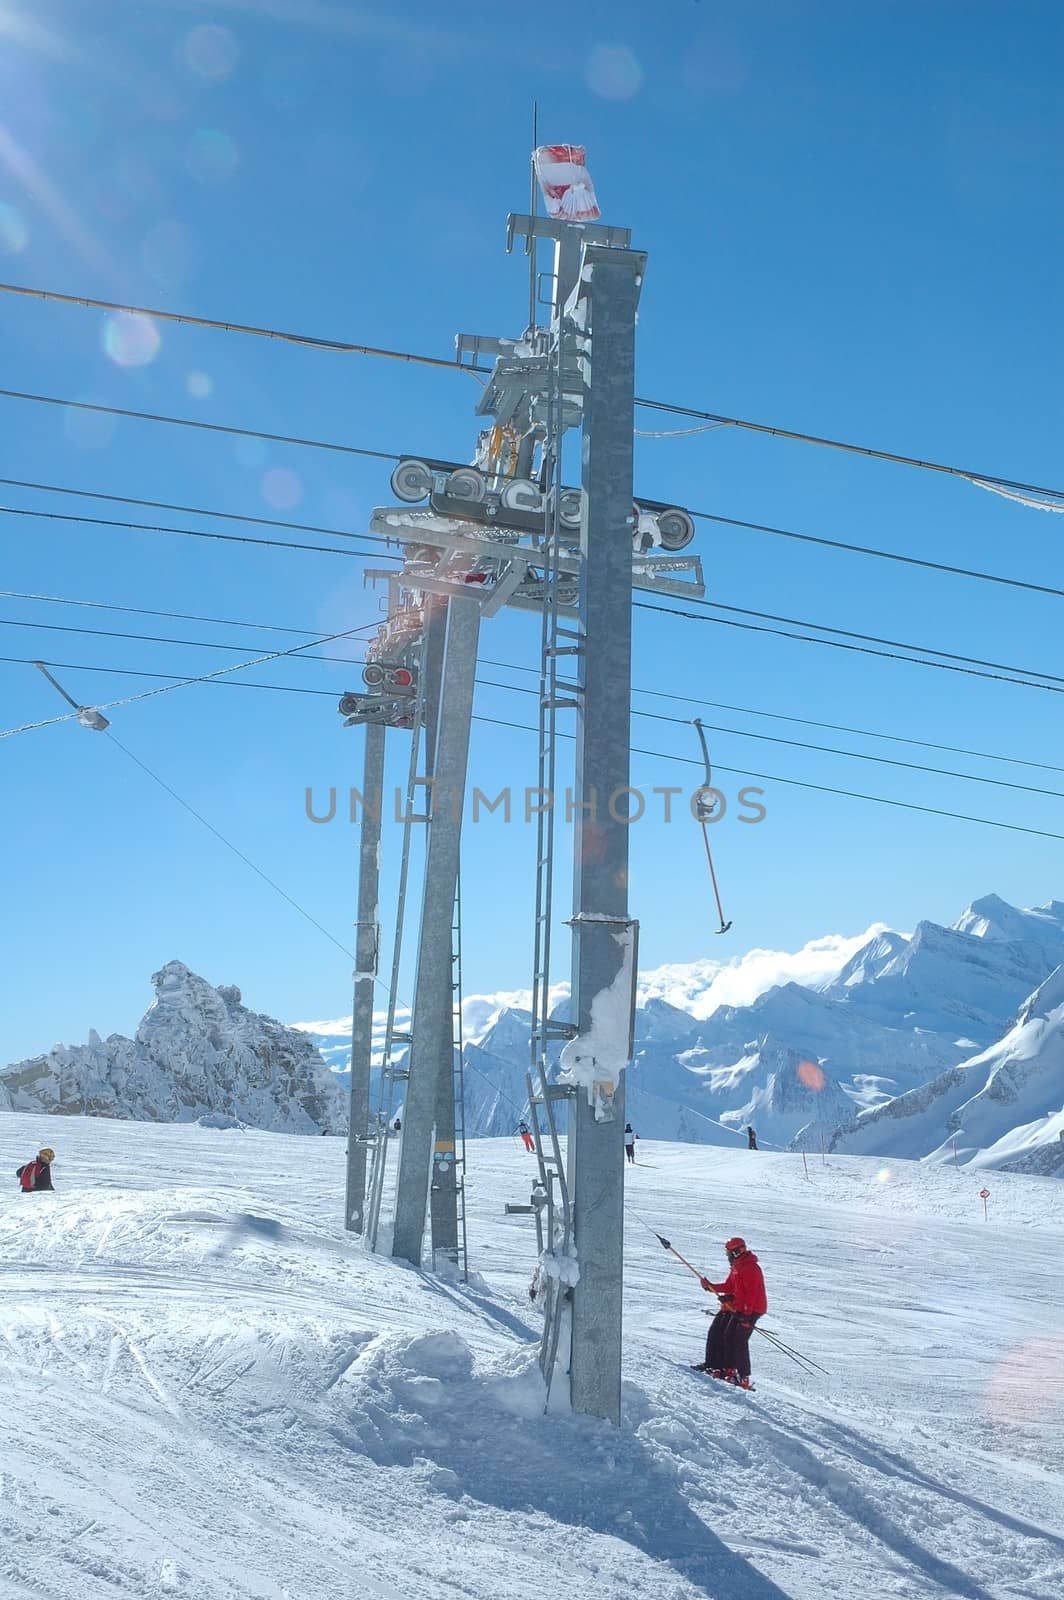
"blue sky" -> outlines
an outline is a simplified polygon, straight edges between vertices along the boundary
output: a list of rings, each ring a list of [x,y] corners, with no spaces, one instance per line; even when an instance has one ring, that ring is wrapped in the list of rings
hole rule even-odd
[[[315,0],[0,1],[0,277],[5,281],[448,356],[456,331],[520,334],[525,308],[524,258],[504,255],[505,213],[526,208],[530,102],[538,97],[542,138],[585,141],[606,220],[628,225],[650,257],[639,326],[639,393],[1051,485],[1063,482],[1059,268],[1064,137],[1060,6],[940,3],[584,4],[569,16],[494,4],[359,6]],[[0,1060],[136,1023],[156,968],[175,956],[280,1017],[337,1015],[349,1001],[350,963],[100,736],[64,724],[0,742],[5,944],[0,1001]],[[720,824],[715,849],[733,932],[717,940],[696,827],[644,822],[632,831],[632,900],[647,966],[931,917],[948,921],[983,891],[1028,904],[1061,894],[1061,843],[767,782],[763,825]],[[471,379],[163,323],[133,339],[98,312],[0,296],[3,387],[364,446],[466,458],[476,437]],[[362,743],[325,699],[204,685],[114,712],[116,734],[342,941],[351,939],[356,830],[306,822],[303,790],[357,782]],[[1056,584],[1061,522],[935,475],[727,430],[638,444],[637,484],[653,498]],[[1056,695],[643,612],[637,613],[634,682],[650,688],[1049,763],[1061,760]],[[383,464],[0,399],[5,477],[358,530],[389,493]],[[359,557],[278,551],[0,514],[4,589],[332,632],[374,619]],[[701,523],[699,541],[712,599],[1058,672],[1059,600]],[[207,672],[236,659],[218,646],[285,647],[284,636],[5,598],[0,655],[159,673]],[[713,754],[724,765],[1064,832],[1061,800],[716,734]],[[533,830],[497,822],[469,830],[465,857],[466,989],[521,986],[530,968]],[[706,710],[706,720],[1056,789],[1059,775]],[[478,722],[470,778],[483,788],[534,783],[534,738]],[[0,662],[0,727],[63,709],[32,666]],[[527,667],[538,649],[532,621],[505,615],[484,627],[482,655]],[[342,691],[356,669],[289,660],[247,674],[256,681]],[[121,517],[106,505],[0,484],[3,506]],[[147,680],[70,668],[59,675],[86,702],[138,691]],[[691,729],[636,719],[634,744],[691,757]],[[529,723],[529,697],[482,687],[482,714]],[[30,622],[193,639],[213,648],[44,631]],[[685,768],[636,755],[633,782],[683,782]],[[639,709],[696,712],[638,698]]]

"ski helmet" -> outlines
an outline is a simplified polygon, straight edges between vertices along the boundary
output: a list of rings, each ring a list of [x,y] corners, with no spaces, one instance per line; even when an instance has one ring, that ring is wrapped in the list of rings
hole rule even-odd
[[[729,1259],[733,1259],[747,1251],[746,1241],[739,1237],[734,1237],[725,1242],[725,1249]]]
[[[51,1163],[55,1158],[55,1151],[48,1147],[45,1147],[39,1151],[39,1159],[47,1163]]]

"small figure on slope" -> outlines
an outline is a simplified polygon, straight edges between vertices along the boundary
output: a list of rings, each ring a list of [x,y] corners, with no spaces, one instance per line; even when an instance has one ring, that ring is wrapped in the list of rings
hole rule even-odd
[[[55,1158],[55,1151],[48,1147],[41,1149],[36,1158],[17,1169],[16,1175],[23,1193],[54,1190],[51,1175],[51,1164]]]
[[[523,1121],[519,1125],[518,1131],[522,1139],[525,1151],[529,1153],[534,1153],[535,1146],[533,1137],[528,1125]]]
[[[721,1307],[711,1323],[707,1337],[705,1361],[696,1368],[745,1389],[751,1388],[750,1337],[759,1318],[768,1309],[763,1275],[756,1255],[749,1251],[743,1238],[733,1237],[724,1244],[731,1270],[722,1284],[701,1278],[702,1289],[719,1295]]]
[[[635,1141],[637,1137],[633,1130],[631,1123],[629,1121],[625,1126],[624,1133],[625,1153],[629,1163],[634,1164],[635,1160]]]
[[[392,1131],[396,1134],[401,1133],[402,1125],[401,1118],[397,1115],[392,1125]]]
[[[756,1130],[749,1124],[746,1129],[748,1141],[748,1149],[756,1151],[758,1148]]]

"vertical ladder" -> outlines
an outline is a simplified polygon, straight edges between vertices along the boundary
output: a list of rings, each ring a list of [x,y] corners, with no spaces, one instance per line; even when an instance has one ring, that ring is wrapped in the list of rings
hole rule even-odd
[[[580,629],[562,620],[560,589],[568,576],[560,568],[563,527],[560,516],[564,390],[564,321],[560,307],[551,329],[550,366],[544,463],[547,503],[542,550],[543,590],[539,702],[537,779],[541,805],[537,820],[535,921],[530,1052],[529,1107],[542,1186],[547,1195],[545,1227],[537,1211],[537,1229],[543,1253],[567,1255],[572,1237],[572,1218],[567,1177],[561,1150],[554,1107],[568,1092],[549,1083],[550,1044],[572,1036],[572,1028],[550,1017],[557,755],[557,711],[578,706],[579,684],[563,680],[558,669],[563,658],[576,658],[582,649]],[[565,1312],[565,1292],[555,1276],[540,1279],[544,1295],[544,1323],[540,1359],[549,1395]]]
[[[458,1230],[458,1264],[464,1281],[468,1281],[468,1260],[465,1191],[467,1158],[464,1089],[464,1039],[463,1016],[461,878],[459,872],[452,929],[453,997],[453,1035],[456,1185]]]

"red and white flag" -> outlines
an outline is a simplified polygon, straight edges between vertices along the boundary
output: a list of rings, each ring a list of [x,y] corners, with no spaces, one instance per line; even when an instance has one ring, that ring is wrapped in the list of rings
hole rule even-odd
[[[549,218],[568,222],[594,221],[601,216],[590,174],[586,167],[586,147],[573,145],[540,146],[534,153],[534,166]]]

